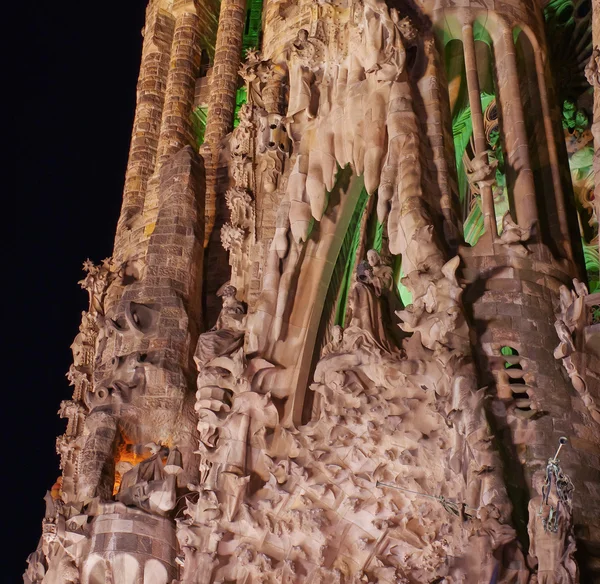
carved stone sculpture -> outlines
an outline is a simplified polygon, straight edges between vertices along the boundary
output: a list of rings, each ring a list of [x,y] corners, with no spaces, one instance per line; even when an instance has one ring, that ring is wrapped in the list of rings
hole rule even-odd
[[[600,87],[600,73],[599,69],[600,57],[600,50],[596,45],[593,50],[589,60],[585,67],[585,76],[589,84],[595,87]]]
[[[328,0],[269,1],[257,2],[149,2],[131,157],[113,259],[84,265],[89,304],[72,347],[72,398],[60,403],[67,430],[57,441],[62,474],[48,496],[41,543],[28,560],[25,584],[361,584],[581,582],[595,570],[592,554],[600,532],[598,476],[600,343],[592,312],[600,302],[575,275],[582,273],[563,171],[591,161],[582,154],[567,161],[555,129],[563,96],[582,86],[583,52],[568,73],[578,80],[554,90],[545,87],[557,58],[541,29],[553,30],[556,6],[502,1],[489,4]],[[573,41],[559,47],[588,47],[585,6],[576,5]],[[568,436],[573,455],[547,459],[559,432]],[[583,221],[588,264],[594,258],[595,222]],[[584,74],[596,84],[599,52],[595,49]],[[589,96],[579,97],[577,108],[588,107]]]

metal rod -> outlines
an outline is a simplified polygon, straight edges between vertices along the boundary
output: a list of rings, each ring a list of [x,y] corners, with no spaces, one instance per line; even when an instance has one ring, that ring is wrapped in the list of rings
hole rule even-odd
[[[377,481],[375,486],[379,487],[382,486],[406,492],[414,494],[418,496],[434,499],[443,505],[446,510],[456,515],[460,514],[459,508],[462,507],[462,509],[476,512],[477,510],[449,500],[442,496],[436,496],[426,493],[416,491],[395,485],[393,485],[379,481]],[[449,510],[448,506],[452,506],[453,511]]]
[[[552,460],[556,461],[558,457],[559,453],[561,449],[568,441],[569,440],[565,437],[560,437],[559,440],[559,445],[557,450]]]
[[[393,485],[379,481],[377,481],[376,485],[377,487],[382,486],[399,490],[414,494],[425,497],[431,498],[436,500],[440,500],[440,497],[408,489],[399,486]]]

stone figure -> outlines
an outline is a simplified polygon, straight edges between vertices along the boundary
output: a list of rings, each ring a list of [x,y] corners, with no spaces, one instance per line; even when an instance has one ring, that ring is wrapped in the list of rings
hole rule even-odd
[[[475,193],[480,193],[483,187],[493,187],[496,181],[496,171],[498,164],[498,160],[494,159],[490,160],[489,155],[490,151],[484,151],[477,154],[470,162],[470,169],[467,170],[467,179],[472,188]]]
[[[104,296],[110,282],[112,273],[112,262],[111,258],[106,258],[99,267],[89,260],[84,261],[83,268],[87,274],[85,278],[79,282],[82,288],[88,291],[89,299],[89,313],[103,315],[104,311],[103,304]]]
[[[340,325],[335,325],[331,328],[330,335],[330,339],[324,347],[322,352],[322,356],[326,356],[326,355],[339,352],[341,348],[343,340],[343,329]]]
[[[119,490],[115,498],[126,505],[135,506],[146,511],[160,515],[167,515],[176,505],[176,475],[180,473],[182,469],[179,452],[175,449],[170,451],[167,447],[150,444],[146,446],[151,449],[152,456],[132,468],[123,474]],[[162,461],[166,458],[166,462]]]
[[[379,253],[376,250],[372,249],[367,251],[367,261],[371,267],[373,273],[372,282],[377,296],[381,295],[383,291],[390,291],[393,286],[393,272],[392,268],[384,263]]]
[[[230,223],[245,230],[249,230],[253,228],[254,224],[254,213],[252,197],[246,190],[239,188],[231,188],[225,194],[225,200],[230,213]]]
[[[529,514],[528,530],[530,541],[529,555],[537,561],[537,582],[541,584],[573,584],[579,581],[577,566],[573,557],[575,550],[575,543],[572,531],[572,519],[570,509],[563,509],[557,513],[557,509],[561,505],[556,489],[552,487],[551,492],[543,492],[550,487],[543,472],[538,472],[533,476],[532,487],[535,494],[531,499],[528,506]]]
[[[299,119],[301,114],[305,114],[306,118],[310,119],[316,115],[313,104],[313,96],[312,87],[315,77],[313,70],[317,49],[307,30],[300,29],[295,40],[289,45],[290,79],[290,95],[286,117],[291,122]],[[288,129],[288,135],[294,135]]]
[[[456,278],[456,272],[460,260],[458,256],[444,264],[441,269],[441,273],[428,279],[421,277],[421,290],[415,296],[412,304],[401,311],[396,311],[397,316],[403,321],[399,325],[405,332],[420,332],[421,341],[426,348],[436,351],[445,346],[453,346],[448,336],[457,329],[461,314],[459,303],[462,293],[462,289]],[[406,281],[411,281],[409,276]],[[427,287],[423,290],[425,283]]]
[[[230,173],[234,181],[237,188],[244,189],[251,189],[254,181],[254,172],[251,156],[253,148],[252,142],[256,132],[254,117],[254,107],[251,102],[246,102],[240,109],[238,117],[239,123],[232,133],[229,140],[229,148],[231,156]]]
[[[274,74],[273,66],[271,62],[263,59],[261,53],[251,49],[246,52],[246,60],[242,65],[239,71],[240,75],[246,84],[248,99],[249,103],[261,107],[265,106],[262,96],[262,89],[264,86]]]
[[[345,332],[352,335],[352,329],[360,329],[361,333],[366,335],[373,343],[384,351],[391,352],[392,348],[388,341],[377,290],[374,283],[374,272],[372,267],[368,262],[364,261],[357,266],[356,279],[350,290],[348,297],[348,326]]]
[[[237,289],[233,286],[228,285],[223,288],[221,292],[222,308],[214,328],[216,330],[228,329],[240,331],[244,330],[245,320],[245,309],[242,304],[236,299]]]
[[[227,285],[221,290],[222,308],[215,325],[211,330],[200,335],[198,341],[194,357],[197,366],[199,369],[218,357],[232,354],[243,345],[246,318],[244,305],[236,299],[237,289],[233,286]]]
[[[502,234],[501,232],[499,243],[505,245],[519,255],[525,256],[530,253],[522,243],[529,240],[533,232],[533,226],[523,228],[516,224],[512,218],[510,211],[507,211],[502,218]]]
[[[474,559],[479,582],[494,582],[500,574],[505,547],[513,542],[515,538],[515,532],[513,528],[498,521],[499,517],[498,510],[492,505],[484,505],[478,509],[476,517],[470,519],[468,528],[471,532],[470,543],[475,554]],[[513,581],[523,582],[522,578]]]

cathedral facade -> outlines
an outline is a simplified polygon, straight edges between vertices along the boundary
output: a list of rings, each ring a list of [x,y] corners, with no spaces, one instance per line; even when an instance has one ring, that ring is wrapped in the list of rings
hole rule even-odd
[[[272,584],[571,583],[600,581],[600,290],[594,168],[600,165],[593,143],[600,144],[600,8],[580,0],[148,0],[136,108],[122,207],[112,256],[97,264],[86,260],[81,286],[89,295],[68,374],[74,397],[60,405],[67,429],[57,440],[62,474],[48,492],[39,547],[29,556],[24,584]]]

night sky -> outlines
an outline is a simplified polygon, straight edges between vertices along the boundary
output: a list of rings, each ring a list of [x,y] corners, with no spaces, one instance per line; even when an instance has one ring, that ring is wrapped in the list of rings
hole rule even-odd
[[[76,283],[82,278],[81,263],[88,257],[97,262],[110,255],[120,205],[134,112],[136,83],[139,67],[146,0],[124,0],[96,3],[68,0],[61,2],[19,2],[16,15],[3,16],[4,29],[15,37],[8,52],[4,52],[4,94],[12,103],[3,111],[10,130],[3,140],[10,157],[3,169],[3,200],[9,202],[3,213],[2,287],[5,292],[3,334],[3,394],[9,398],[3,409],[3,544],[0,581],[7,584],[20,583],[27,555],[35,549],[40,535],[44,507],[43,496],[60,474],[54,439],[65,431],[66,421],[56,416],[61,400],[72,397],[65,375],[71,362],[70,345],[77,332],[81,311],[87,308],[87,295]]]

